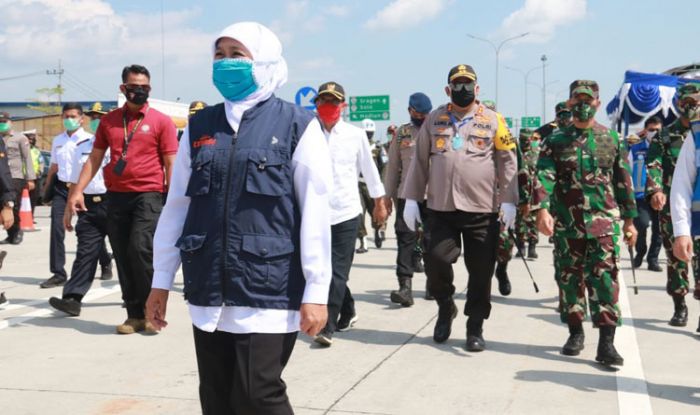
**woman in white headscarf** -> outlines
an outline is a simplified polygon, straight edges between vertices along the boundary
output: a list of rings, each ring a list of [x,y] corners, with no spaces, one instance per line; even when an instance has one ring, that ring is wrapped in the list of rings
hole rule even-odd
[[[195,113],[183,134],[175,163],[167,201],[159,221],[154,240],[154,278],[147,306],[147,318],[158,329],[165,327],[166,303],[178,266],[183,265],[184,291],[194,328],[194,336],[200,379],[200,399],[204,413],[269,414],[292,414],[281,373],[290,356],[299,330],[314,336],[324,327],[331,270],[330,261],[329,179],[332,174],[325,138],[318,122],[311,113],[272,95],[287,79],[287,67],[278,38],[267,28],[257,23],[245,22],[226,27],[213,43],[213,82],[225,101]]]

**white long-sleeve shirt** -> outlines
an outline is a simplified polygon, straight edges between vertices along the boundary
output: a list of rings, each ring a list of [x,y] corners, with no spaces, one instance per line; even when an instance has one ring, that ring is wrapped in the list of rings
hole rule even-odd
[[[331,226],[355,218],[363,212],[359,194],[358,183],[360,172],[364,178],[369,193],[372,198],[377,198],[385,195],[385,191],[376,166],[373,159],[366,133],[360,128],[343,121],[339,120],[330,132],[322,129],[327,139],[332,163],[333,192],[330,198],[331,216]]]
[[[689,132],[681,148],[673,175],[670,198],[670,205],[674,236],[691,236],[691,213],[692,201],[697,171],[698,154],[696,156],[696,149],[692,132]]]
[[[330,180],[332,172],[326,141],[318,120],[312,120],[300,138],[292,157],[293,182],[295,189],[295,196],[301,213],[300,244],[301,261],[306,284],[301,303],[326,304],[331,276],[331,236],[329,198],[332,188]],[[191,175],[191,161],[189,143],[189,132],[187,128],[183,133],[173,169],[167,201],[159,220],[154,239],[154,277],[151,287],[170,290],[181,261],[179,249],[174,246],[182,232],[191,199],[184,194]],[[235,333],[287,333],[299,330],[300,311],[231,306],[196,306],[189,303],[189,312],[194,325],[203,331],[212,332],[217,330]],[[228,120],[234,130],[238,130],[240,120],[227,116]]]

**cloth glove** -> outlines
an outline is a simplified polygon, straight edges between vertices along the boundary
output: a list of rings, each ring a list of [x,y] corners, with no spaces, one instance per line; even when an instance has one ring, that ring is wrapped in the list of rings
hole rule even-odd
[[[420,210],[418,204],[415,200],[406,199],[403,212],[403,219],[407,226],[411,231],[416,231],[416,223],[422,223],[420,214]]]
[[[516,208],[515,204],[511,203],[501,203],[501,210],[502,214],[501,219],[502,224],[504,225],[506,229],[510,229],[514,228],[516,216]]]

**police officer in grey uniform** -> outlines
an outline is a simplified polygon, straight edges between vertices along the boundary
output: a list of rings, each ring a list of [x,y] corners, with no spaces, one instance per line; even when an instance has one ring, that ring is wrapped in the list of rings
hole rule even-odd
[[[408,307],[414,304],[412,293],[412,280],[416,255],[415,248],[417,241],[417,233],[406,225],[403,219],[405,200],[398,197],[403,189],[408,171],[415,152],[415,138],[426,116],[432,109],[432,104],[427,95],[418,92],[410,95],[408,110],[411,121],[400,126],[391,142],[389,149],[389,160],[385,171],[384,184],[386,195],[385,203],[390,207],[395,198],[397,208],[395,226],[398,247],[396,263],[396,273],[399,283],[399,290],[391,291],[390,298],[392,302]]]
[[[469,275],[467,298],[464,312],[468,316],[466,349],[474,352],[484,350],[483,321],[490,316],[491,277],[494,271],[496,248],[499,230],[499,206],[503,215],[501,220],[506,227],[513,227],[516,215],[517,191],[516,175],[517,169],[516,146],[503,117],[476,100],[479,91],[476,74],[470,65],[454,66],[449,72],[445,91],[452,101],[436,109],[429,114],[418,134],[415,153],[401,197],[406,199],[403,217],[408,227],[413,229],[421,217],[417,201],[422,200],[427,189],[427,202],[425,232],[425,267],[429,288],[438,303],[439,311],[433,337],[435,342],[442,343],[450,337],[452,320],[456,317],[457,308],[452,298],[455,291],[452,264],[458,260],[464,244],[464,259]]]
[[[107,211],[106,206],[107,192],[101,167],[83,192],[87,211],[78,212],[78,220],[75,227],[78,243],[76,257],[73,263],[70,278],[63,288],[62,298],[52,297],[48,300],[51,306],[72,316],[79,316],[81,309],[81,301],[93,282],[98,263],[103,250],[107,233]],[[91,136],[77,141],[69,159],[71,165],[69,182],[72,186],[78,182],[80,173],[92,150],[95,137]],[[73,231],[71,209],[65,209],[63,222],[66,230]],[[103,161],[102,167],[108,164],[110,158],[108,150]]]

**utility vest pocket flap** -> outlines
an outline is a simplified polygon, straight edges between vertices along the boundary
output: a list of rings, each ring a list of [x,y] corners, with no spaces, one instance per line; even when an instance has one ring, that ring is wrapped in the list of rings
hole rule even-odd
[[[275,236],[251,235],[243,235],[242,242],[242,251],[256,256],[262,258],[271,258],[291,254],[294,250],[291,238]]]
[[[206,234],[193,234],[191,235],[184,235],[179,238],[175,245],[179,249],[184,252],[192,252],[201,249],[206,239]]]

